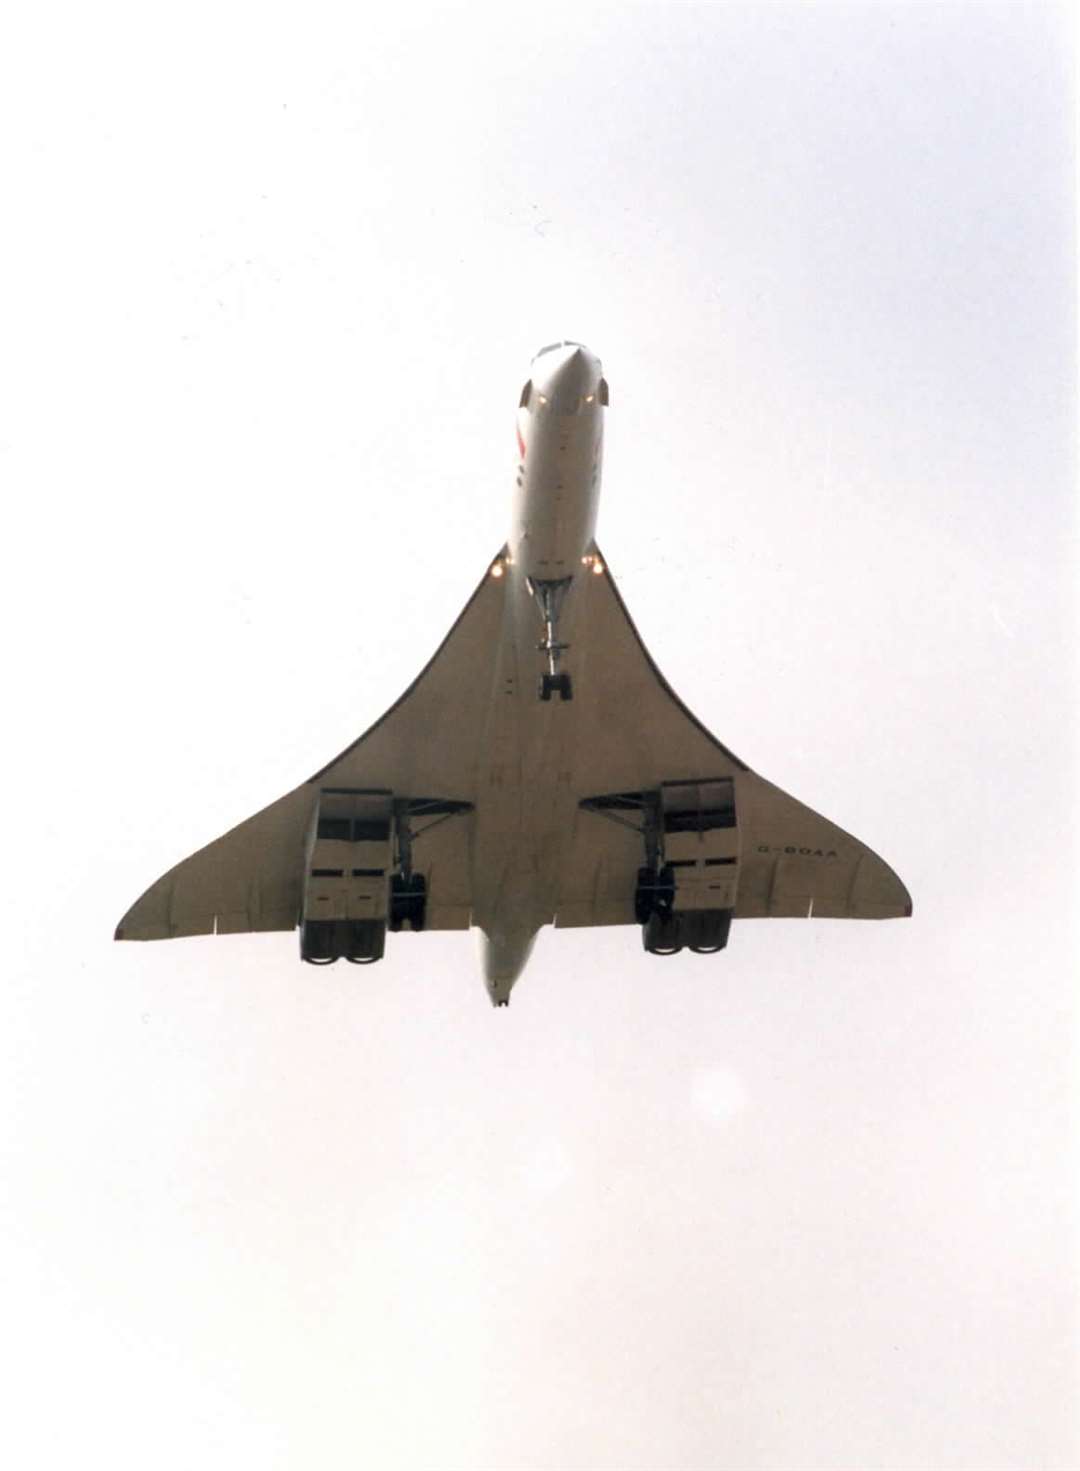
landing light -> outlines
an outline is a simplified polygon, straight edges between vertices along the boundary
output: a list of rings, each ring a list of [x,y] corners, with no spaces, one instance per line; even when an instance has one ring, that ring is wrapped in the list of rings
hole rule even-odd
[[[495,578],[501,578],[504,574],[504,570],[503,565],[499,562],[497,562],[491,566],[490,575]]]
[[[604,566],[599,559],[594,559],[592,568],[594,575],[601,575],[604,571]]]
[[[595,398],[595,394],[591,394],[584,395],[584,403],[592,403]]]

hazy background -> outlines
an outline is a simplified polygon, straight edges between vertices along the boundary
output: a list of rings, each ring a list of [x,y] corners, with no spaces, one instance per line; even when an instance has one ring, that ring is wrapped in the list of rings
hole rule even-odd
[[[423,6],[37,6],[7,20],[0,72],[0,459],[4,512],[6,946],[0,1002],[1,1449],[13,1467],[209,1468],[1063,1468],[1077,1465],[1076,1406],[1075,597],[1072,23],[1065,8],[984,5],[738,6],[545,4],[471,12]],[[637,931],[544,933],[508,1013],[491,1010],[468,935],[397,937],[380,968],[303,969],[285,934],[114,947],[116,919],[162,870],[311,774],[394,701],[442,637],[508,530],[516,400],[534,351],[566,334],[596,349],[612,386],[599,541],[651,652],[692,709],[749,764],[868,842],[896,867],[915,897],[910,923],[745,922],[717,960],[646,958]]]

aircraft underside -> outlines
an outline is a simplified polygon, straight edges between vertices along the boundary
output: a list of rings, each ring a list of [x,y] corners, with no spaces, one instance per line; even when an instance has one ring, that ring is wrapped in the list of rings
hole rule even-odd
[[[911,898],[894,872],[868,847],[750,770],[691,714],[667,683],[637,633],[592,535],[598,494],[602,414],[608,392],[594,357],[572,343],[539,354],[519,409],[517,494],[512,533],[433,658],[397,703],[352,745],[306,782],[163,875],[129,910],[115,932],[118,940],[299,929],[301,959],[313,965],[378,962],[391,942],[417,946],[415,964],[422,963],[421,931],[477,929],[489,998],[504,1006],[542,927],[636,926],[649,955],[715,954],[727,946],[732,920],[753,917],[884,918],[911,914]]]

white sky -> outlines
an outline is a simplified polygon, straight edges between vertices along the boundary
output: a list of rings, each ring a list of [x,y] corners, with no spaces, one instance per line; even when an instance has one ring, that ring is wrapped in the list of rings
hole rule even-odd
[[[17,1467],[610,1468],[1062,1468],[1076,1465],[1076,927],[1071,921],[1076,783],[1072,25],[1065,10],[1028,6],[537,5],[471,13],[421,7],[120,6],[30,6],[8,21],[0,66],[0,466],[5,508],[8,964],[0,998],[1,1451]],[[910,924],[743,923],[715,962],[646,958],[636,931],[544,933],[508,1013],[490,1009],[468,935],[398,937],[377,969],[302,969],[287,935],[113,947],[115,920],[163,869],[312,773],[395,700],[441,638],[508,529],[516,398],[536,348],[565,334],[596,349],[612,386],[599,541],[652,653],[692,709],[749,764],[881,851],[914,893]]]

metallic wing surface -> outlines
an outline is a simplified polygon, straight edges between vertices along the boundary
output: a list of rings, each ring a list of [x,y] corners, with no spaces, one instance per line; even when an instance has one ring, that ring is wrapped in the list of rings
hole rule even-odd
[[[432,659],[398,701],[353,744],[307,781],[170,869],[138,899],[117,926],[116,939],[143,940],[270,930],[294,930],[300,922],[310,865],[306,862],[323,790],[410,793],[413,800],[429,800],[428,810],[410,814],[410,827],[419,830],[414,854],[423,861],[427,882],[426,928],[468,928],[470,906],[468,832],[456,812],[439,812],[439,804],[463,802],[471,806],[476,789],[478,749],[471,737],[476,714],[490,699],[491,666],[485,667],[481,652],[497,644],[506,588],[486,575]],[[327,862],[323,867],[342,867],[338,892],[351,886],[355,864]],[[333,891],[337,874],[321,885]]]
[[[729,783],[728,842],[723,841],[724,826],[702,829],[696,841],[670,833],[665,845],[678,877],[679,866],[694,863],[713,891],[723,894],[734,918],[771,917],[886,918],[911,915],[911,899],[899,877],[870,848],[750,769],[699,722],[668,684],[642,642],[611,576],[591,580],[588,607],[590,677],[581,681],[582,726],[574,788],[579,804],[574,843],[563,869],[555,924],[562,926],[635,923],[634,882],[642,862],[642,828],[647,808],[635,812],[634,794],[662,792],[666,784]],[[662,829],[663,813],[654,813],[654,821]],[[625,803],[609,800],[627,793]]]

